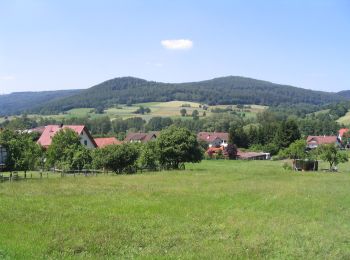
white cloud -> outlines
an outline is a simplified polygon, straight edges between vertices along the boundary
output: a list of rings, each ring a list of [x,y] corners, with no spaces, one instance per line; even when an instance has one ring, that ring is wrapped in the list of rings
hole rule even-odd
[[[158,67],[163,67],[164,66],[163,63],[157,62],[147,62],[146,64],[151,66]]]
[[[0,76],[0,80],[4,81],[13,80],[15,79],[15,77],[11,75],[3,75],[5,76]]]
[[[187,39],[176,39],[174,40],[162,40],[161,43],[164,48],[172,50],[183,50],[190,49],[193,47],[193,43],[191,40]]]

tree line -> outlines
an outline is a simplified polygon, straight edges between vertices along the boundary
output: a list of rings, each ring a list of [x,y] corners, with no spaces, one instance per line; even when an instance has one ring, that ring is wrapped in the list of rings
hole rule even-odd
[[[163,117],[153,117],[147,121],[140,117],[134,117],[126,119],[119,117],[110,118],[108,115],[101,115],[97,117],[72,117],[59,120],[55,118],[45,117],[30,118],[25,115],[1,123],[0,127],[16,130],[23,129],[28,129],[39,126],[44,126],[50,124],[85,124],[94,137],[115,136],[120,140],[124,139],[127,133],[134,132],[141,132],[160,131],[172,125],[187,129],[192,132],[197,133],[202,131],[211,132],[230,132],[232,137],[231,142],[242,148],[247,148],[251,150],[269,152],[273,155],[278,153],[278,151],[286,147],[295,140],[301,138],[305,138],[309,135],[337,135],[339,129],[345,126],[336,121],[340,115],[345,113],[347,108],[347,102],[330,106],[327,110],[316,113],[309,113],[308,108],[302,112],[299,110],[277,110],[273,108],[257,114],[256,118],[252,117],[243,117],[230,110],[218,113],[214,113],[208,116],[199,118],[195,116],[190,119]]]
[[[204,151],[199,144],[195,134],[191,133],[188,129],[171,126],[161,131],[160,135],[155,141],[151,141],[145,144],[137,143],[126,143],[119,145],[110,145],[103,148],[93,149],[87,149],[81,144],[79,135],[69,128],[58,131],[52,139],[52,143],[46,151],[34,141],[32,134],[15,132],[7,129],[0,132],[0,143],[7,151],[6,170],[11,171],[20,170],[25,171],[39,169],[58,169],[63,171],[86,170],[90,169],[99,170],[108,170],[117,173],[130,173],[135,172],[139,169],[155,170],[160,169],[179,169],[183,167],[186,162],[196,163],[202,160]]]
[[[112,79],[68,97],[63,98],[39,104],[28,110],[30,112],[44,114],[54,114],[72,109],[73,108],[89,107],[98,109],[110,107],[116,104],[130,104],[149,102],[162,102],[176,100],[190,101],[214,105],[225,104],[229,105],[236,104],[252,104],[272,106],[296,104],[324,105],[346,100],[347,98],[337,94],[303,89],[285,85],[274,84],[270,82],[241,77],[230,76],[198,82],[184,83],[175,84],[155,82],[131,77],[127,77]]]

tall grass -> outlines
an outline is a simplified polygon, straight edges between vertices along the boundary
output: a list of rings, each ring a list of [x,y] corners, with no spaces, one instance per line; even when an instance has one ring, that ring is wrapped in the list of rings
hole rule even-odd
[[[297,173],[283,170],[280,162],[255,161],[251,162],[237,161],[205,161],[197,165],[187,165],[187,170],[139,174],[135,175],[50,178],[0,184],[0,258],[34,259],[47,258],[201,258],[209,259],[236,258],[350,258],[350,174],[345,170],[349,165],[344,165],[342,173]]]

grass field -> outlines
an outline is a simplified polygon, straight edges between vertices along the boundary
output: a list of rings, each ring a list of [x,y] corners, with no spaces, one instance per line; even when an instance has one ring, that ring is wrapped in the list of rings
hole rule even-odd
[[[350,112],[347,112],[344,116],[339,118],[337,121],[338,123],[343,124],[347,126],[349,126],[350,124]]]
[[[343,165],[340,173],[299,173],[283,170],[280,162],[262,161],[205,161],[196,165],[187,165],[186,171],[178,171],[116,176],[45,178],[38,180],[0,183],[0,258],[19,259],[76,258],[149,258],[184,258],[211,259],[234,258],[255,258],[346,259],[350,259],[350,179],[349,164]]]
[[[203,117],[204,110],[207,116],[211,115],[211,109],[218,107],[219,108],[226,108],[228,105],[209,106],[208,110],[206,111],[199,107],[200,103],[191,102],[183,101],[170,101],[168,102],[153,102],[133,104],[132,106],[120,105],[116,108],[114,107],[106,109],[104,114],[96,114],[93,108],[78,108],[69,110],[64,113],[43,116],[34,114],[28,116],[32,118],[45,117],[50,117],[59,120],[66,118],[79,117],[77,118],[85,117],[94,118],[103,116],[108,115],[112,119],[118,117],[120,117],[124,119],[132,117],[141,117],[147,121],[151,118],[156,116],[186,119],[180,115],[180,111],[183,107],[181,106],[184,104],[188,104],[192,107],[185,107],[186,111],[187,109],[188,118],[191,118],[192,113],[195,109],[199,111],[199,117]],[[251,105],[251,108],[248,108],[249,112],[245,112],[245,117],[255,117],[257,113],[264,111],[268,107],[256,105]],[[141,106],[151,108],[151,113],[142,115],[133,113]],[[2,123],[5,119],[2,117],[0,117],[0,123]],[[9,117],[9,119],[13,119],[15,117]]]

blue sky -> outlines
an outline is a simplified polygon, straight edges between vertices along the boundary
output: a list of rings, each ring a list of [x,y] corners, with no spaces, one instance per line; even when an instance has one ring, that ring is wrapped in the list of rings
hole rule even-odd
[[[87,88],[108,79],[124,76],[133,76],[151,80],[166,82],[181,82],[203,80],[221,76],[234,75],[249,77],[311,89],[330,91],[350,89],[350,0],[344,0],[274,0],[239,1],[155,0],[94,1],[64,0],[51,1],[29,0],[0,0],[0,94],[9,92],[82,88]]]

